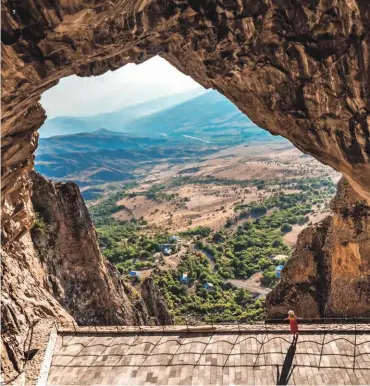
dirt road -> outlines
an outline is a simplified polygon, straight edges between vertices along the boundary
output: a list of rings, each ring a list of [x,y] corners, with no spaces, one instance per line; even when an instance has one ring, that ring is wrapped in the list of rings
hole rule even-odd
[[[256,272],[256,273],[252,275],[249,279],[245,280],[233,279],[228,279],[226,282],[230,283],[235,286],[240,288],[244,288],[248,290],[249,292],[258,294],[260,298],[261,297],[265,297],[271,290],[270,288],[262,287],[260,284],[260,279],[262,276],[262,272]]]
[[[237,279],[222,279],[227,283],[229,283],[239,288],[246,288],[249,292],[253,293],[258,294],[258,297],[264,297],[272,290],[269,288],[263,287],[260,285],[260,281],[263,272],[260,271],[253,274],[250,278],[245,280]],[[203,253],[209,260],[213,272],[217,272],[215,265],[215,260],[211,253],[207,251],[200,249],[193,245],[192,246],[193,249]]]

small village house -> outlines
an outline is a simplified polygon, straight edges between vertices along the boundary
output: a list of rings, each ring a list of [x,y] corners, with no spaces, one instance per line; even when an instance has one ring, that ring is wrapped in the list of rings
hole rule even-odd
[[[179,243],[181,242],[181,238],[180,237],[176,235],[173,235],[169,237],[169,242],[172,243]]]
[[[281,271],[283,270],[284,266],[285,265],[278,265],[275,270],[275,274],[277,279],[280,279],[281,277]]]
[[[163,249],[163,254],[168,256],[169,255],[173,254],[172,253],[172,249],[171,248],[167,248],[167,247]]]
[[[203,287],[204,288],[208,291],[213,291],[214,289],[214,285],[211,283],[208,282],[204,284]]]
[[[274,255],[270,258],[275,261],[282,260],[288,260],[289,256],[287,255],[281,254],[277,254],[279,255]]]
[[[128,275],[132,278],[136,278],[139,279],[140,277],[140,272],[136,271],[129,271]]]
[[[183,273],[180,277],[180,282],[183,284],[188,284],[189,282],[188,273]]]

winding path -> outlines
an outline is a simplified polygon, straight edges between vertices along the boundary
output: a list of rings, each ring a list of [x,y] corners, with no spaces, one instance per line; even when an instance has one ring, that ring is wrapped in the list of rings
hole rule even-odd
[[[222,278],[225,283],[229,283],[236,287],[241,288],[245,288],[250,292],[259,296],[257,297],[265,297],[271,290],[270,288],[264,287],[260,285],[259,281],[262,275],[262,271],[253,274],[250,278],[246,280],[236,279],[228,279]],[[216,261],[211,253],[205,250],[198,248],[192,243],[192,248],[197,251],[202,253],[209,259],[211,267],[213,272],[217,273],[216,265]]]

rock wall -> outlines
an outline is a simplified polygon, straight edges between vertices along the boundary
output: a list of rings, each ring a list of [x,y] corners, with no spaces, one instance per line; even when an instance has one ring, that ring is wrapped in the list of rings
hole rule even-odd
[[[36,216],[36,224],[31,230],[31,236],[37,254],[45,273],[45,285],[47,289],[53,296],[75,319],[79,324],[145,324],[147,317],[138,315],[133,308],[121,282],[119,273],[102,255],[99,248],[96,232],[77,185],[71,182],[63,183],[52,183],[37,173],[32,172],[33,192],[32,201]]]
[[[370,316],[370,209],[368,205],[351,187],[348,182],[343,179],[338,183],[338,191],[330,206],[335,214],[327,218],[317,225],[306,228],[299,236],[292,258],[283,269],[280,283],[266,298],[266,309],[268,317],[272,318],[285,316],[290,308],[295,310],[299,316],[306,318],[333,317],[361,317]]]
[[[5,376],[5,381],[17,375],[23,368],[24,353],[27,349],[25,343],[33,323],[39,319],[52,318],[61,322],[72,322],[73,318],[65,311],[44,285],[45,281],[45,273],[42,266],[35,253],[29,232],[18,240],[7,252],[1,249],[1,289],[2,293],[1,310],[1,369]]]
[[[151,317],[155,318],[158,324],[162,325],[166,325],[173,324],[173,317],[169,314],[165,300],[154,283],[153,279],[151,277],[147,277],[141,286],[141,296],[146,305],[148,312]]]
[[[167,309],[163,298],[156,287],[144,281],[142,285],[145,290],[145,300],[140,296],[140,289],[136,290],[129,284],[123,282],[115,266],[104,259],[99,249],[96,233],[88,212],[77,185],[73,183],[54,183],[32,171],[31,176],[33,192],[32,203],[36,219],[34,226],[17,241],[12,243],[8,253],[2,251],[2,370],[8,380],[22,369],[26,340],[30,331],[30,326],[38,319],[50,319],[63,323],[75,322],[86,325],[98,324],[147,325],[159,323],[172,324],[172,320]]]

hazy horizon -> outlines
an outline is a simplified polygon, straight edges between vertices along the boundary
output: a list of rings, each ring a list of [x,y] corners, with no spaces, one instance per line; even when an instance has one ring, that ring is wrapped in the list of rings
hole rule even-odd
[[[48,119],[59,117],[85,117],[114,111],[127,107],[173,95],[186,93],[192,91],[201,93],[207,91],[191,78],[180,72],[163,58],[156,56],[139,65],[129,64],[115,71],[109,71],[101,76],[80,78],[74,75],[60,80],[58,84],[44,93],[41,99],[41,103],[45,110]]]

